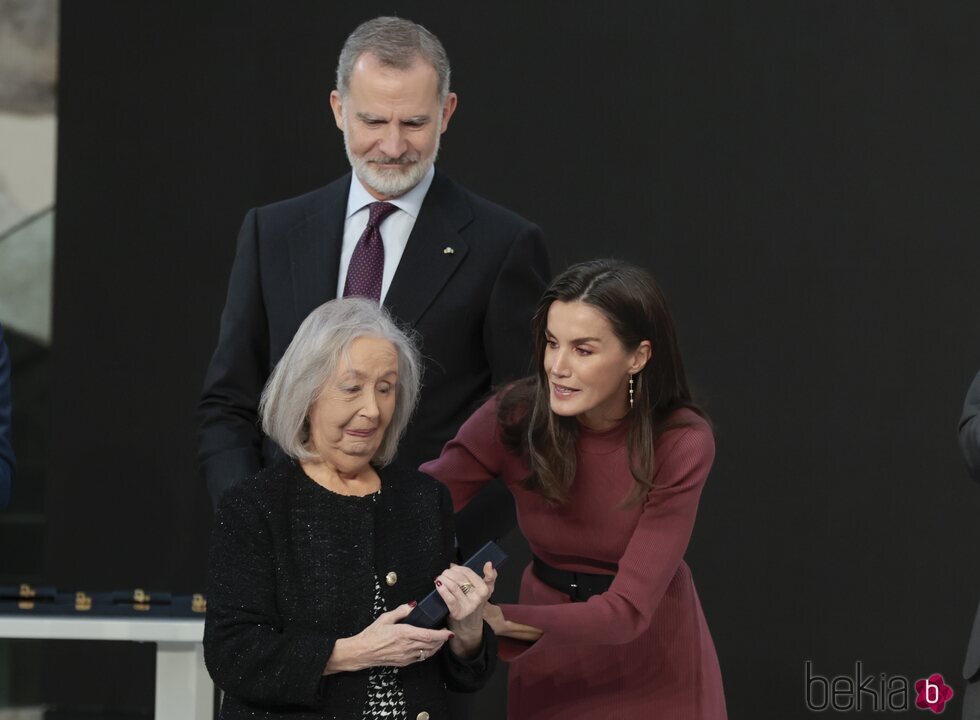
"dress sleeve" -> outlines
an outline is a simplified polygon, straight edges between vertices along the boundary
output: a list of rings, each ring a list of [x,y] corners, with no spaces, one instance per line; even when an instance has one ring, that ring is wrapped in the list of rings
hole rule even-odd
[[[226,692],[247,702],[265,705],[295,705],[318,709],[322,704],[322,674],[336,641],[335,636],[307,629],[284,628],[276,603],[277,578],[270,526],[262,511],[236,488],[219,504],[209,558],[208,609],[205,626],[204,645],[206,666],[216,684]]]
[[[681,565],[692,531],[700,495],[714,457],[714,439],[708,424],[671,431],[680,435],[674,443],[666,443],[657,461],[659,467],[636,528],[619,563],[618,571],[609,590],[584,602],[549,605],[503,604],[501,608],[506,619],[541,629],[543,634],[536,644],[560,645],[575,644],[622,644],[637,639],[650,625],[652,616]],[[517,643],[507,643],[511,649]]]
[[[445,445],[439,457],[422,465],[419,470],[436,478],[450,489],[454,508],[457,512],[468,504],[473,497],[490,481],[501,474],[504,459],[507,452],[500,440],[496,420],[497,399],[491,398],[478,409],[462,426],[455,437]]]

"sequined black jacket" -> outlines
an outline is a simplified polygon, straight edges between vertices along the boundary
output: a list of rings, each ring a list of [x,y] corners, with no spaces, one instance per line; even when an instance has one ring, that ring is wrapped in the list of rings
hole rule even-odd
[[[452,505],[446,486],[417,471],[390,466],[379,471],[382,491],[375,500],[338,495],[314,483],[295,462],[268,468],[228,491],[218,507],[209,560],[208,608],[204,640],[205,662],[215,683],[226,692],[219,718],[334,718],[338,720],[361,720],[367,693],[368,670],[322,676],[336,639],[357,634],[375,620],[372,610],[376,578],[380,583],[388,609],[425,596],[433,588],[432,579],[447,567],[453,555]],[[448,717],[445,687],[464,692],[480,689],[492,673],[496,657],[496,640],[485,623],[483,654],[466,664],[445,648],[428,660],[402,668],[399,672],[410,719],[427,716],[433,720]]]

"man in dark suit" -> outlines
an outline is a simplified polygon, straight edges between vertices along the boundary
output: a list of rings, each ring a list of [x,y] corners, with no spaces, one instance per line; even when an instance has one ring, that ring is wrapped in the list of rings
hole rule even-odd
[[[10,363],[9,354],[4,339],[4,330],[0,324],[0,510],[6,507],[10,498],[15,462],[12,445],[11,414]]]
[[[377,18],[358,27],[347,40],[338,62],[337,87],[330,99],[353,171],[322,189],[248,212],[240,233],[217,347],[208,370],[200,405],[199,457],[212,500],[216,503],[223,491],[270,462],[276,450],[259,430],[256,411],[262,386],[306,315],[321,303],[338,296],[355,295],[378,298],[398,319],[419,332],[425,363],[421,402],[399,452],[399,460],[414,465],[435,457],[493,385],[527,374],[530,368],[530,318],[550,272],[540,229],[516,215],[469,192],[433,167],[440,140],[456,108],[457,97],[449,91],[449,64],[440,41],[422,27],[400,18]],[[474,542],[498,534],[485,528],[474,532]]]
[[[967,393],[959,426],[959,443],[971,478],[980,483],[980,372],[974,379]],[[970,638],[963,672],[968,684],[963,703],[963,720],[980,720],[980,608],[978,608]]]

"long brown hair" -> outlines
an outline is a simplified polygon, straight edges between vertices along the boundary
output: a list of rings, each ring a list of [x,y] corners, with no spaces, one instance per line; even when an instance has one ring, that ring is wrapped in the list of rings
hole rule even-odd
[[[654,439],[666,429],[687,423],[668,420],[671,413],[680,408],[689,408],[707,421],[707,415],[692,399],[667,302],[653,277],[645,270],[618,260],[602,259],[575,264],[555,278],[539,302],[532,323],[536,368],[535,374],[510,386],[500,394],[497,415],[504,444],[513,452],[527,459],[531,472],[524,482],[526,488],[559,505],[566,500],[576,472],[576,443],[580,427],[576,418],[556,415],[550,408],[550,382],[544,364],[548,312],[553,302],[583,302],[597,309],[610,324],[615,335],[628,351],[635,350],[644,339],[652,345],[652,356],[643,369],[634,375],[634,402],[629,414],[627,441],[631,472],[636,482],[623,504],[640,503],[650,489],[655,466]]]

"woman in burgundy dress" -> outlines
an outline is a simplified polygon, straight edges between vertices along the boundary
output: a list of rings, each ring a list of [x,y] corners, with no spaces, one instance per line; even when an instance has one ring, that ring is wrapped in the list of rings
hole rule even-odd
[[[449,486],[456,510],[466,505],[488,480],[501,476],[515,497],[519,522],[535,557],[523,575],[519,604],[487,605],[486,618],[501,639],[501,656],[510,662],[508,707],[511,720],[597,718],[679,720],[724,720],[726,713],[721,676],[713,643],[684,556],[694,524],[699,497],[714,457],[714,437],[705,413],[692,401],[666,300],[648,272],[618,261],[598,260],[575,265],[555,279],[540,302],[533,323],[537,373],[504,389],[480,408],[445,447],[441,456],[421,468]]]

